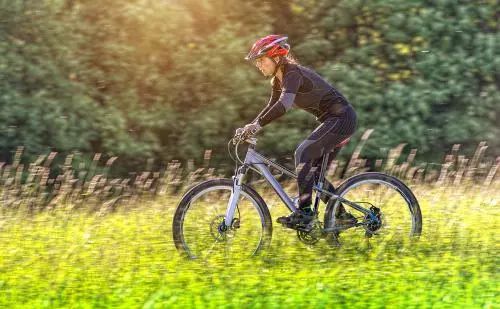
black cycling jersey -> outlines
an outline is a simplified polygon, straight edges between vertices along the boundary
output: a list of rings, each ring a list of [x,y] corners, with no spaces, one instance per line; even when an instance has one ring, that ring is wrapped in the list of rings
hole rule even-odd
[[[290,63],[286,63],[282,65],[283,73],[283,84],[282,86],[277,78],[273,78],[273,90],[268,104],[259,114],[256,119],[261,126],[264,126],[273,120],[282,116],[293,106],[295,106],[313,114],[318,121],[322,122],[330,116],[341,116],[349,103],[341,93],[314,71],[306,67],[296,64]]]

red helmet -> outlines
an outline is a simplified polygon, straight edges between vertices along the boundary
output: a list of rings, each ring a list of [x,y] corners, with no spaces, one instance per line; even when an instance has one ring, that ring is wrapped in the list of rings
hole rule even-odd
[[[253,45],[249,53],[245,58],[247,60],[253,60],[263,56],[267,56],[271,58],[277,56],[285,56],[289,53],[290,45],[286,41],[288,37],[280,35],[268,35],[256,41]]]

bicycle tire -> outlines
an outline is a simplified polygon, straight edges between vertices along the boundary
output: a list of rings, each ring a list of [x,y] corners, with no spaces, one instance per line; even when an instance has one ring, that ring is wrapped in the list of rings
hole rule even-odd
[[[413,192],[400,180],[395,177],[383,173],[375,172],[368,172],[352,176],[341,183],[335,191],[336,194],[343,197],[351,190],[364,183],[373,184],[384,184],[389,186],[396,190],[406,202],[411,216],[412,224],[409,235],[411,237],[417,237],[421,235],[422,229],[422,216],[419,204]],[[332,198],[328,203],[324,214],[325,229],[332,229],[335,225],[335,217],[334,215],[341,204],[338,200]]]
[[[194,199],[198,196],[202,196],[206,192],[219,188],[227,190],[231,190],[233,186],[233,180],[225,178],[219,178],[205,181],[190,188],[182,197],[176,209],[173,220],[173,239],[176,247],[180,254],[192,259],[197,258],[189,249],[189,245],[186,243],[183,230],[185,216],[188,211],[192,201]],[[260,242],[252,255],[257,255],[268,248],[270,246],[272,235],[272,222],[270,213],[265,202],[259,194],[250,186],[242,184],[242,188],[241,193],[244,197],[249,199],[257,210],[261,219],[262,233]]]

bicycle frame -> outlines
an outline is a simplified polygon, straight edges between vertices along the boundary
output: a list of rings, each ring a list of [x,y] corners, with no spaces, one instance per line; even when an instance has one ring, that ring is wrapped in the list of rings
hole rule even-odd
[[[238,168],[236,175],[232,176],[233,182],[233,187],[226,211],[225,218],[225,226],[231,226],[237,204],[241,191],[242,179],[249,167],[258,170],[272,187],[289,210],[293,212],[297,210],[292,200],[284,190],[283,188],[275,178],[266,165],[269,165],[277,169],[291,178],[297,179],[297,175],[293,172],[260,154],[255,150],[256,138],[250,138],[246,140],[250,145],[248,149],[244,160],[244,164]],[[371,215],[371,211],[355,203],[349,201],[329,191],[323,190],[324,178],[328,160],[329,152],[323,156],[323,158],[318,183],[313,186],[313,191],[316,191],[314,205],[314,211],[316,212],[319,204],[320,194],[324,194],[339,200],[344,203],[367,215]]]

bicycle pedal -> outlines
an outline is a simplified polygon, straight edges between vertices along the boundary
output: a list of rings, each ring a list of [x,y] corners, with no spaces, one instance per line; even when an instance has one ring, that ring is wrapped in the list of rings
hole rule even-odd
[[[312,229],[313,228],[313,224],[303,225],[296,225],[284,223],[282,223],[282,226],[289,229],[305,232],[310,232]]]
[[[312,231],[312,227],[306,226],[295,226],[295,228],[293,228],[293,229],[304,232],[308,232],[307,233]]]
[[[300,231],[307,232],[311,232],[313,230],[316,223],[314,220],[309,223],[305,225],[297,225],[295,229]]]

